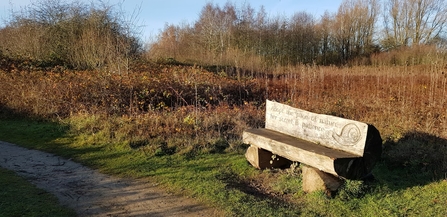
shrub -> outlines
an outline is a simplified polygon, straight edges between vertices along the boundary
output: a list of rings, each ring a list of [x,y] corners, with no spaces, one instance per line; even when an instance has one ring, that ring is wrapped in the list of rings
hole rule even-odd
[[[40,0],[35,3],[23,9],[19,12],[13,12],[11,17],[6,26],[0,30],[0,48],[4,54],[14,57],[26,57],[48,63],[52,65],[60,65],[80,69],[90,69],[107,66],[118,72],[126,70],[130,59],[138,55],[143,47],[137,38],[131,21],[126,20],[111,6],[106,5],[98,6],[93,4],[87,5],[79,2],[67,3],[61,0]]]

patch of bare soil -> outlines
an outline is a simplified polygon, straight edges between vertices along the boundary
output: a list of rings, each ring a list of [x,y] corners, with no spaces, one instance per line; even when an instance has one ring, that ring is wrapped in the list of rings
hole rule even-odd
[[[38,187],[43,189],[57,196],[61,204],[73,208],[79,216],[191,216],[218,216],[222,215],[218,211],[200,204],[192,198],[186,198],[164,192],[155,185],[142,180],[132,180],[122,179],[102,174],[72,161],[47,153],[35,150],[31,150],[8,143],[0,141],[0,166],[13,171],[29,180]]]

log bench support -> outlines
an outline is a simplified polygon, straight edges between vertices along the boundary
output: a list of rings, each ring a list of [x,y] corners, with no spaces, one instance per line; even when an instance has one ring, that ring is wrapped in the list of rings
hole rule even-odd
[[[293,162],[289,160],[280,156],[275,155],[271,152],[257,147],[255,146],[250,146],[247,150],[245,156],[248,161],[255,167],[259,169],[280,168],[289,168],[292,163]]]
[[[272,168],[286,168],[293,162],[302,162],[303,188],[304,192],[312,192],[317,190],[336,191],[342,184],[344,179],[360,180],[370,174],[376,163],[380,158],[382,151],[382,140],[378,131],[374,126],[360,122],[332,116],[313,113],[271,101],[267,100],[266,105],[266,127],[259,129],[248,129],[243,132],[243,142],[250,145],[245,155],[247,160],[255,167],[259,169]]]
[[[328,173],[326,173],[313,167],[308,166],[306,165],[302,165],[302,187],[304,192],[308,193],[320,190],[326,192],[333,192],[337,190],[344,182],[344,179]]]

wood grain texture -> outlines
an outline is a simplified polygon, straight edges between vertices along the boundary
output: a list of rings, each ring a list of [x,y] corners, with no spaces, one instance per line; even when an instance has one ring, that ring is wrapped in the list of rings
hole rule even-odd
[[[248,129],[243,134],[243,142],[247,144],[251,144],[263,149],[270,151],[274,154],[282,156],[292,161],[303,163],[314,167],[318,169],[331,174],[338,175],[334,166],[334,160],[341,158],[357,158],[360,156],[338,150],[332,149],[322,146],[281,133],[266,129]]]

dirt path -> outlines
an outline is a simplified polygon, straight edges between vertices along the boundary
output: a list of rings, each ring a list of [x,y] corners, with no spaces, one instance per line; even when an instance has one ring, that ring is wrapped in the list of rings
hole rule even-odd
[[[51,154],[35,150],[26,149],[12,144],[0,141],[0,166],[13,171],[29,180],[37,186],[57,196],[62,204],[71,207],[77,212],[79,216],[191,216],[215,216],[219,214],[212,209],[199,204],[192,199],[179,197],[162,191],[152,184],[147,182],[131,180],[125,180],[105,175],[74,162]]]

